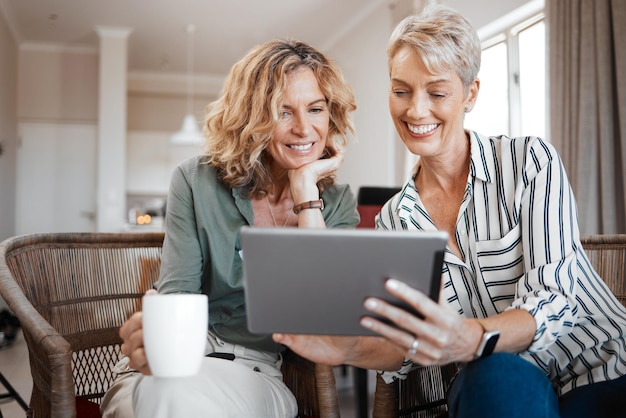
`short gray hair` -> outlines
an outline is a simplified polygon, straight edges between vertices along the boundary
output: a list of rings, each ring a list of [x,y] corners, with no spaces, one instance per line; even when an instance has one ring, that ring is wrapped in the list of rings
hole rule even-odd
[[[399,49],[405,46],[412,47],[420,56],[428,70],[432,72],[438,72],[444,70],[455,70],[461,79],[465,89],[476,79],[481,64],[481,47],[477,32],[469,21],[455,10],[435,3],[424,8],[420,14],[409,16],[401,21],[394,30],[390,38],[387,51],[389,61],[393,58]]]

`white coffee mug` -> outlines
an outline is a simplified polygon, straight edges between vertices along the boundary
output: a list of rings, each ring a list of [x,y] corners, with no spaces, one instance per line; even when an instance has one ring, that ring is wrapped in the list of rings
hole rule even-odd
[[[143,320],[142,318],[144,343],[147,359],[153,376],[160,377],[179,377],[192,376],[198,373],[204,356],[207,342],[208,322],[208,297],[203,294],[154,294],[143,296],[142,300]]]

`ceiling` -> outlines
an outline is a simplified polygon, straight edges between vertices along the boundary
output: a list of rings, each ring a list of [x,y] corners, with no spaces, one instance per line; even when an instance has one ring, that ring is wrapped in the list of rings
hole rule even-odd
[[[180,0],[0,0],[0,9],[19,44],[48,44],[97,49],[99,41],[94,28],[98,26],[131,28],[128,43],[128,64],[130,72],[152,72],[185,73],[187,64],[188,23],[196,26],[195,38],[194,72],[219,75],[226,74],[234,62],[253,46],[272,38],[289,37],[308,42],[323,50],[330,48],[343,33],[388,0]]]
[[[0,0],[0,14],[4,16],[19,46],[87,48],[97,52],[99,41],[95,28],[99,26],[125,28],[131,29],[128,39],[128,66],[130,72],[165,73],[184,74],[187,68],[188,25],[193,24],[197,28],[193,39],[195,50],[193,65],[194,72],[222,77],[229,72],[231,66],[253,46],[273,38],[293,38],[310,43],[323,51],[327,51],[348,32],[382,6],[387,5],[403,16],[417,5],[435,1],[455,8],[466,16],[478,28],[524,4],[542,2],[544,0],[473,0],[469,2],[465,0]]]

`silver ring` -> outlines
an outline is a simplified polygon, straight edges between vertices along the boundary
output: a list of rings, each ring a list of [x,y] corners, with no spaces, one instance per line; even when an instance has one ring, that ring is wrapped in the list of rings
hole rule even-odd
[[[415,355],[417,351],[419,344],[418,338],[414,337],[410,348],[409,348],[407,353],[411,356]]]

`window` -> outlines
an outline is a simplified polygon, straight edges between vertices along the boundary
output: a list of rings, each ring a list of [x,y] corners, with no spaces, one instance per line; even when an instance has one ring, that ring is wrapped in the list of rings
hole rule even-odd
[[[510,111],[509,100],[510,95],[508,85],[507,59],[508,51],[506,42],[501,41],[483,50],[481,61],[481,69],[478,75],[481,82],[477,101],[473,110],[466,115],[465,126],[487,135],[510,134],[510,120],[509,115]]]
[[[545,27],[543,19],[525,28],[518,33],[519,53],[519,78],[520,110],[519,114],[520,122],[519,132],[513,132],[513,135],[532,135],[546,138],[546,101],[547,97],[546,84],[546,65],[545,60],[546,50]]]
[[[481,69],[478,75],[481,82],[478,99],[474,108],[466,117],[465,127],[487,135],[498,135],[503,134],[511,136],[531,135],[546,138],[546,48],[545,26],[543,13],[539,11],[529,18],[525,16],[512,21],[510,17],[505,27],[486,38],[482,36],[483,46]]]

